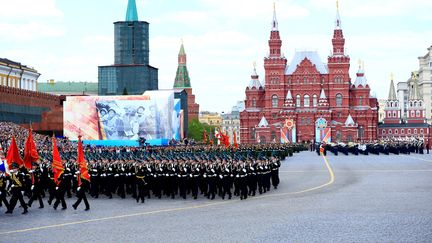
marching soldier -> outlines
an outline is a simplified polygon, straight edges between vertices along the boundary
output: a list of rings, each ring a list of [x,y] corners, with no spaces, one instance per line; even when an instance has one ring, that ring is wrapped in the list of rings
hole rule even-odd
[[[23,213],[21,214],[26,214],[28,213],[27,206],[23,198],[22,191],[23,193],[23,179],[25,175],[23,175],[23,172],[19,172],[20,176],[20,178],[18,178],[16,174],[17,172],[16,170],[12,170],[11,172],[10,179],[11,184],[12,182],[11,189],[12,197],[11,197],[8,210],[4,213],[8,214],[12,214],[15,207],[17,203],[17,201],[19,201],[22,208],[23,208]]]

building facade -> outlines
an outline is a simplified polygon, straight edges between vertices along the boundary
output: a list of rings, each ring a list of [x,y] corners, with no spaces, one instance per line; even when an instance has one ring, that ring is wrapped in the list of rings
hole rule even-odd
[[[222,123],[222,118],[220,114],[211,112],[201,112],[199,118],[199,122],[214,126],[220,126]]]
[[[222,122],[221,129],[223,133],[228,135],[230,140],[230,144],[234,144],[234,132],[236,135],[237,143],[241,143],[240,132],[240,113],[238,105],[235,105],[230,113],[223,114],[221,115],[222,119],[221,124]]]
[[[139,21],[136,6],[135,0],[129,0],[126,15],[126,21],[119,21],[114,23],[114,35],[115,57],[114,65],[104,66],[99,66],[98,71],[98,91],[99,95],[120,95],[126,92],[130,95],[140,95],[149,90],[158,90],[158,69],[149,65],[149,23],[144,21]]]
[[[187,67],[187,56],[185,52],[183,43],[182,42],[178,56],[178,66],[174,83],[173,88],[176,89],[184,89],[188,96],[187,104],[188,108],[188,119],[190,120],[194,119],[198,119],[199,115],[199,105],[195,101],[195,96],[193,93],[191,84],[189,74]]]
[[[21,63],[9,60],[10,59],[0,58],[0,85],[7,87],[15,88],[20,89],[32,91],[37,91],[38,79],[40,75],[35,69],[21,64]]]
[[[379,138],[384,139],[401,139],[412,138],[421,139],[428,143],[430,142],[430,126],[426,121],[426,112],[424,100],[421,98],[417,73],[413,72],[409,80],[408,95],[408,100],[406,109],[401,105],[400,99],[396,95],[393,78],[391,79],[389,95],[384,108],[385,116],[382,124],[380,124],[378,130]],[[406,110],[406,117],[402,113]]]
[[[347,141],[377,139],[378,109],[377,99],[370,94],[370,89],[362,66],[360,65],[355,82],[351,82],[349,74],[350,58],[345,51],[345,39],[343,33],[338,9],[337,11],[332,41],[332,52],[327,60],[327,64],[322,62],[317,52],[313,51],[296,51],[289,65],[281,50],[282,42],[280,38],[277,19],[274,10],[269,42],[269,55],[264,60],[265,78],[262,86],[255,69],[251,77],[251,81],[246,89],[245,110],[240,113],[241,127],[241,143],[255,143],[298,141]],[[283,131],[286,127],[291,135],[286,137]]]
[[[425,114],[427,121],[430,125],[432,122],[432,46],[427,49],[428,51],[425,56],[418,57],[419,61],[419,70],[413,71],[410,77],[407,81],[397,83],[397,93],[401,108],[402,114],[402,119],[407,119],[408,115],[407,113],[409,104],[409,93],[412,88],[413,80],[414,76],[417,80],[418,84],[418,91],[421,98],[424,102]]]

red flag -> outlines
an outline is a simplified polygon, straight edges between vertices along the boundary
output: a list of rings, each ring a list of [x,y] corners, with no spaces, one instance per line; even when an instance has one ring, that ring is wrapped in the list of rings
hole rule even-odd
[[[235,130],[233,133],[233,138],[234,136],[233,140],[234,138],[233,144],[236,149],[238,149],[237,136]]]
[[[17,165],[18,163],[18,167],[22,165],[23,164],[23,160],[21,159],[17,145],[15,139],[15,137],[12,137],[12,140],[9,147],[6,158],[10,169],[11,167],[12,169],[12,164],[14,161]]]
[[[78,145],[77,158],[77,162],[79,166],[80,173],[80,177],[90,182],[90,174],[89,176],[87,165],[84,157],[84,153],[81,140],[81,136],[79,136]],[[79,180],[79,185],[81,184]]]
[[[207,143],[207,133],[205,129],[203,133],[203,137],[204,143],[208,144]]]
[[[39,157],[36,147],[35,143],[32,136],[32,130],[30,127],[29,131],[29,135],[25,145],[24,156],[24,164],[26,168],[31,169],[32,167],[32,162],[34,162],[38,161]]]
[[[52,168],[54,175],[54,180],[57,185],[59,185],[59,183],[58,179],[64,171],[64,167],[62,163],[59,151],[57,146],[55,137],[53,135],[53,140],[52,159]]]

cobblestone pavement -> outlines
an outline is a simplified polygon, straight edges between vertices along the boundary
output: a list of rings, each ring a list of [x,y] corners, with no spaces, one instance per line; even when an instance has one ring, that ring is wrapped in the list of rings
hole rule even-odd
[[[334,174],[334,182],[324,159],[311,152],[303,152],[285,160],[280,170],[281,183],[278,189],[259,196],[240,201],[239,199],[227,200],[217,199],[212,201],[204,198],[194,199],[154,199],[146,200],[145,204],[138,204],[131,198],[123,199],[115,198],[110,200],[103,197],[90,200],[91,210],[87,212],[82,208],[75,211],[71,209],[72,199],[67,201],[69,208],[65,211],[53,209],[47,206],[43,209],[31,208],[28,215],[20,215],[20,209],[16,209],[13,215],[4,215],[4,208],[0,208],[0,242],[174,242],[432,242],[432,155],[402,155],[338,156],[328,155],[327,160]]]

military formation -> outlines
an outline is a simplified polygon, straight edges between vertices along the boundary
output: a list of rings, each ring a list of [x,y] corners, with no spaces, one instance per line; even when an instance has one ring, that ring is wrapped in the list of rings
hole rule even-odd
[[[323,152],[325,156],[329,152],[335,155],[342,154],[347,155],[351,154],[353,155],[357,155],[361,154],[366,155],[373,154],[377,155],[382,154],[386,155],[393,154],[407,154],[414,153],[423,154],[425,149],[428,154],[429,152],[429,146],[421,139],[408,139],[404,140],[387,140],[377,141],[365,143],[356,143],[352,142],[346,143],[329,143],[327,144],[323,143],[321,144],[319,143],[311,145],[310,149],[316,151],[319,156]]]
[[[204,197],[212,200],[218,197],[226,200],[237,196],[242,200],[277,188],[279,184],[279,168],[286,157],[305,149],[303,145],[274,145],[242,146],[238,149],[204,145],[173,147],[146,147],[142,148],[128,147],[88,147],[84,149],[91,181],[80,180],[79,170],[76,161],[77,154],[71,150],[62,152],[64,171],[56,183],[51,165],[52,156],[49,151],[40,151],[40,163],[34,163],[31,171],[23,167],[12,170],[7,176],[5,172],[0,174],[0,201],[8,213],[13,213],[17,203],[21,205],[24,214],[36,203],[43,209],[46,205],[45,201],[56,210],[60,205],[63,210],[67,209],[65,197],[70,198],[76,193],[78,199],[72,206],[75,210],[83,200],[86,210],[90,210],[90,206],[85,195],[89,193],[93,198],[132,198],[137,202],[144,203],[147,198],[179,198],[183,199]]]

